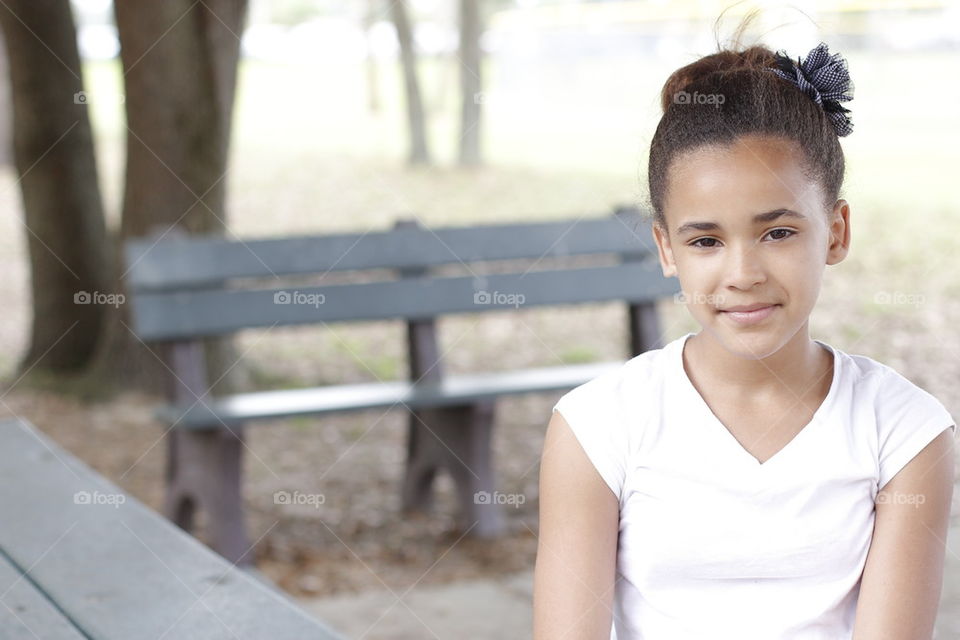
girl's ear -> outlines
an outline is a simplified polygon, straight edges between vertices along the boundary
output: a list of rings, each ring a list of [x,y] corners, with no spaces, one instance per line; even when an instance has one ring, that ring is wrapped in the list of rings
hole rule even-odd
[[[833,208],[830,226],[828,228],[829,237],[827,250],[826,265],[832,265],[841,262],[846,256],[849,250],[850,240],[850,205],[845,199],[838,199]]]
[[[677,271],[670,243],[668,232],[662,228],[659,224],[653,223],[653,233],[654,239],[657,245],[659,257],[664,277],[673,277],[677,276]]]

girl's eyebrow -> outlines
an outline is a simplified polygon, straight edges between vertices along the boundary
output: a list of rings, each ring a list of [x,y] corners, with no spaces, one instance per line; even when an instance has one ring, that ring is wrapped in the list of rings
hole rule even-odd
[[[758,214],[753,217],[753,221],[754,225],[770,222],[784,216],[802,219],[807,218],[803,214],[786,208],[780,208],[767,212]],[[687,222],[677,228],[675,232],[678,235],[694,231],[708,231],[719,230],[722,228],[717,222]]]

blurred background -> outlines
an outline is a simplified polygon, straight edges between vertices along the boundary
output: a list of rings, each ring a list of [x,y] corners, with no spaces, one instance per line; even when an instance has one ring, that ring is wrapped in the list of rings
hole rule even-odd
[[[172,194],[172,210],[158,215],[138,192],[172,176],[209,209],[188,214],[191,231],[220,231],[235,239],[389,229],[399,217],[415,217],[429,227],[603,216],[620,204],[646,205],[646,156],[660,113],[659,92],[671,71],[715,50],[749,9],[763,9],[748,38],[801,57],[821,40],[847,58],[855,88],[852,135],[842,140],[849,168],[842,196],[851,203],[852,243],[849,258],[827,270],[810,334],[850,353],[861,353],[886,363],[935,395],[958,416],[960,282],[952,258],[960,229],[960,109],[960,4],[943,0],[859,0],[737,4],[716,1],[432,0],[251,0],[172,3],[160,38],[151,38],[133,3],[74,0],[58,15],[59,38],[76,38],[81,73],[48,77],[47,88],[3,82],[0,187],[0,294],[5,312],[0,328],[1,412],[23,416],[131,494],[159,510],[163,495],[163,428],[150,415],[161,394],[133,357],[117,360],[125,348],[86,330],[87,341],[55,340],[77,318],[51,304],[59,268],[120,275],[110,259],[119,241],[183,213],[182,195]],[[406,416],[401,410],[273,421],[249,430],[244,489],[258,569],[351,638],[455,637],[502,637],[529,636],[531,573],[536,553],[538,460],[550,409],[560,393],[500,399],[494,441],[495,468],[503,492],[525,495],[524,504],[508,509],[509,534],[493,542],[461,537],[452,482],[441,475],[435,512],[424,518],[399,517],[399,487],[405,456]],[[444,318],[439,330],[449,372],[491,371],[623,357],[628,334],[622,305],[612,303]],[[407,365],[402,321],[242,332],[235,342],[244,359],[232,384],[238,388],[275,389],[404,377]],[[162,145],[178,134],[165,104],[191,100],[204,83],[191,82],[189,26],[197,11],[205,16],[216,91],[213,101],[233,116],[210,120],[224,139],[225,174]],[[71,149],[64,166],[79,170],[70,223],[104,231],[102,244],[80,242],[35,195],[68,180],[42,163],[44,149],[13,156],[16,127],[43,127],[45,122],[66,123]],[[667,301],[661,308],[666,341],[698,328],[681,305]],[[322,491],[327,500],[320,506],[274,504],[279,490]],[[4,47],[4,73],[31,65],[26,37]],[[22,92],[59,91],[58,109],[40,113]],[[0,9],[5,32],[21,23],[16,1]],[[947,585],[941,615],[956,615],[960,593]],[[21,121],[12,122],[16,100],[23,99]],[[73,140],[89,121],[89,142]]]

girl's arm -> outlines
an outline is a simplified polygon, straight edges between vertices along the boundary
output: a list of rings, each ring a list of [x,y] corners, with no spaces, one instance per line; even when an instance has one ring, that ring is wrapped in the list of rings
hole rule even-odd
[[[874,533],[863,573],[855,620],[854,640],[931,640],[942,585],[945,547],[954,482],[954,455],[952,431],[948,429],[939,435],[893,477],[878,495]]]
[[[610,636],[619,522],[619,501],[592,464],[562,414],[554,412],[547,428],[540,469],[539,538],[534,578],[534,640],[608,640]]]

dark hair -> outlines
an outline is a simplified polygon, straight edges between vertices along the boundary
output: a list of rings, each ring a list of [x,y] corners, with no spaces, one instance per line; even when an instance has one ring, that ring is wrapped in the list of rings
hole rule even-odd
[[[648,167],[650,203],[655,223],[667,230],[664,208],[671,166],[682,153],[709,145],[728,146],[743,136],[759,135],[779,138],[794,142],[802,160],[805,173],[823,187],[825,205],[829,210],[838,197],[845,169],[844,157],[837,133],[823,109],[794,84],[769,70],[775,67],[775,53],[765,46],[755,45],[745,48],[724,49],[718,45],[718,52],[701,58],[675,71],[667,80],[661,92],[662,116],[651,143]],[[752,17],[752,13],[740,26],[738,38]],[[695,93],[707,99],[692,100]]]

